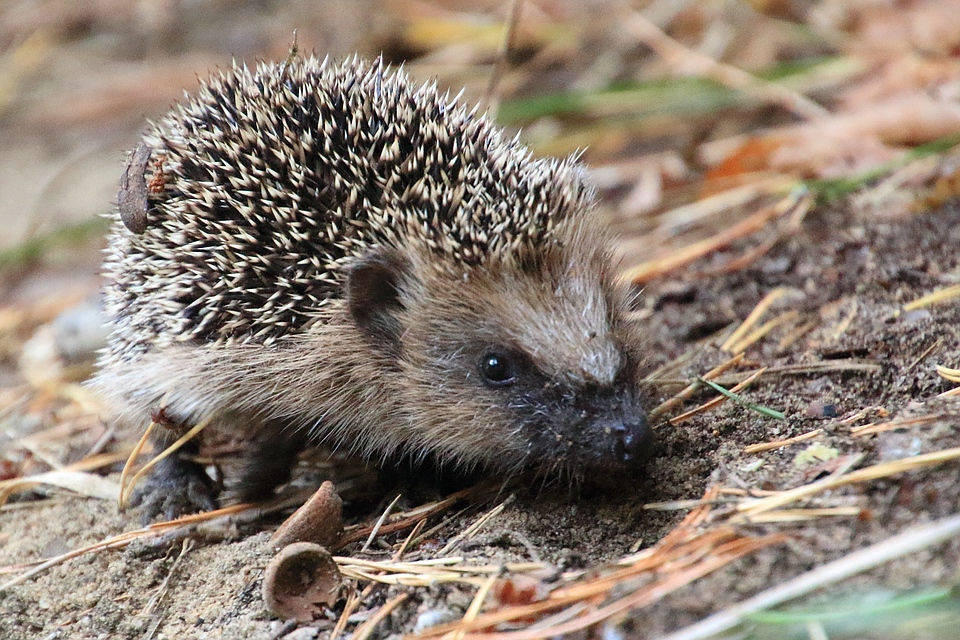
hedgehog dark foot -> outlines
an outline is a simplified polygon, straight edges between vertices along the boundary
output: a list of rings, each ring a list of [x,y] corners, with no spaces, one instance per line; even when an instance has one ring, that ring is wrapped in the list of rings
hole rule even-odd
[[[292,467],[298,455],[305,445],[305,438],[301,435],[290,432],[279,425],[276,429],[266,428],[261,430],[260,438],[254,442],[246,454],[239,480],[231,489],[231,497],[246,502],[263,500],[271,497],[275,488],[290,479]]]
[[[182,458],[174,454],[159,462],[148,477],[136,488],[131,499],[131,506],[140,507],[142,512],[142,520],[145,525],[162,516],[168,521],[190,513],[213,510],[217,507],[217,488],[202,466],[196,462]]]

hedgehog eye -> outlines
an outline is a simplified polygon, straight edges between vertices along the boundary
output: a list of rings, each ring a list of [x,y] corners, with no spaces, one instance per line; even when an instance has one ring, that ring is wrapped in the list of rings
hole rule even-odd
[[[480,360],[478,367],[480,373],[484,381],[489,385],[495,387],[504,387],[512,384],[517,380],[516,367],[511,357],[501,352],[493,351],[484,354]]]

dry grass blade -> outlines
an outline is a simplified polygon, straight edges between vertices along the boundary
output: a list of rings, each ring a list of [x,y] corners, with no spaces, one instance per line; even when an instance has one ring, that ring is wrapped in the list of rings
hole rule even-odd
[[[343,609],[330,635],[329,640],[336,640],[345,630],[351,616],[360,602],[364,600],[369,595],[376,583],[371,582],[362,593],[358,594],[355,589],[350,591]]]
[[[903,312],[909,312],[949,300],[960,296],[960,285],[953,285],[936,291],[935,291],[911,302],[903,305]]]
[[[491,520],[500,514],[505,509],[506,501],[505,501],[484,514],[462,532],[451,539],[436,555],[442,557],[448,553],[462,541],[471,537]]]
[[[856,427],[852,427],[850,430],[851,435],[862,437],[888,431],[915,427],[933,423],[948,417],[944,414],[934,414],[928,415],[896,420],[880,423],[873,423]]]
[[[727,351],[734,353],[739,353],[744,351],[750,346],[757,342],[773,330],[781,325],[791,322],[799,316],[799,312],[795,311],[788,311],[768,321],[738,341],[732,344]]]
[[[599,575],[592,572],[580,574],[577,582],[554,589],[544,600],[512,606],[479,615],[472,621],[467,619],[427,629],[423,635],[429,637],[451,634],[464,635],[469,638],[499,638],[514,640],[538,640],[570,633],[596,625],[627,611],[652,604],[666,595],[738,558],[785,539],[780,535],[752,538],[739,537],[731,527],[714,527],[702,532],[697,530],[710,515],[710,502],[717,498],[719,489],[712,486],[705,494],[703,502],[653,548],[642,551],[629,558],[629,563]],[[509,621],[524,621],[525,629],[498,633],[485,632],[492,627]],[[640,585],[635,580],[647,576],[653,580]],[[530,624],[529,620],[537,618],[538,622]]]
[[[828,360],[828,361],[805,364],[773,366],[765,367],[765,374],[768,379],[780,376],[805,375],[834,372],[854,372],[871,373],[881,371],[883,367],[879,364],[868,362],[861,362],[854,360]],[[733,374],[724,375],[715,380],[718,384],[727,385],[739,383],[756,374],[759,369]]]
[[[142,467],[133,477],[128,485],[121,485],[119,502],[121,509],[125,506],[130,494],[142,478],[159,462],[175,452],[196,436],[211,423],[216,415],[210,414],[189,430],[172,444]],[[137,447],[141,447],[148,433],[146,433]],[[130,459],[134,458],[139,449],[134,449]]]
[[[461,625],[466,626],[470,625],[476,618],[480,611],[487,596],[497,580],[497,575],[491,575],[479,588],[472,601],[461,620]],[[459,640],[464,636],[465,632],[461,629],[452,634],[452,640]]]
[[[729,399],[728,395],[722,394],[715,398],[673,418],[668,421],[671,425],[678,425],[696,415],[714,408]],[[766,370],[766,368],[761,368],[744,380],[729,390],[729,394],[737,394],[749,386],[761,376]]]
[[[0,488],[0,506],[4,505],[11,495],[15,492],[30,489],[40,485],[50,485],[71,491],[83,496],[107,500],[115,499],[119,491],[119,484],[97,475],[78,471],[60,469],[57,470],[4,482]]]
[[[775,535],[753,539],[736,539],[725,546],[719,545],[709,555],[701,556],[700,551],[706,551],[696,544],[696,554],[694,548],[684,549],[697,557],[687,566],[671,566],[660,579],[610,603],[598,609],[589,610],[572,620],[548,627],[533,627],[517,631],[497,633],[471,633],[465,637],[510,640],[540,640],[576,632],[601,623],[621,613],[652,604],[667,595],[703,576],[708,574],[737,559],[773,544],[784,542],[785,536]],[[438,635],[452,631],[472,632],[485,629],[502,622],[523,618],[564,606],[580,607],[580,601],[584,598],[580,594],[554,598],[545,601],[480,616],[470,623],[462,623],[451,628],[445,625],[441,628],[428,630],[427,635]],[[626,586],[622,581],[613,583],[605,582],[603,592],[608,593],[616,587],[622,588]]]
[[[115,498],[119,489],[118,485],[99,476],[83,473],[82,477],[75,474],[109,466],[128,457],[124,452],[103,453],[90,456],[68,465],[62,466],[55,471],[46,473],[0,481],[0,506],[4,505],[11,495],[18,492],[31,489],[38,484],[49,482],[49,484],[76,491],[82,495],[101,498],[110,490],[114,492],[109,499]]]
[[[445,511],[461,500],[471,497],[477,497],[494,490],[498,485],[487,482],[483,482],[472,487],[454,493],[440,501],[420,506],[402,514],[395,514],[396,520],[380,526],[380,533],[384,535],[416,526],[420,521]],[[341,548],[353,542],[366,539],[373,527],[362,527],[344,534],[335,549]]]
[[[369,535],[360,550],[360,554],[366,552],[380,530],[384,522],[387,518],[396,504],[402,496],[402,494],[398,494],[388,505],[383,512],[374,525]]]
[[[330,635],[330,640],[334,640],[340,636],[346,628],[350,617],[358,606],[367,598],[380,583],[372,579],[359,595],[355,590],[351,590],[343,609]],[[398,563],[405,553],[412,545],[413,541],[423,528],[427,520],[425,516],[414,527],[391,559],[391,563]]]
[[[780,225],[774,234],[754,247],[749,249],[739,256],[717,267],[705,269],[695,276],[708,278],[723,274],[732,273],[745,269],[762,257],[789,233],[795,231],[800,228],[802,222],[806,215],[812,208],[815,201],[813,194],[807,193],[800,200],[785,224]]]
[[[780,440],[751,445],[744,448],[744,453],[751,454],[758,453],[805,441],[814,438],[822,433],[824,429],[815,429],[815,430],[793,437]]]
[[[851,325],[859,312],[859,304],[855,298],[851,302],[850,308],[846,314],[834,328],[829,337],[830,341],[836,341],[844,334]]]
[[[743,322],[727,339],[720,347],[721,351],[731,352],[735,352],[733,346],[742,341],[744,337],[766,312],[776,301],[787,293],[786,289],[780,288],[776,288],[764,296]]]
[[[783,603],[895,559],[938,544],[960,534],[960,515],[955,515],[924,527],[908,530],[881,542],[852,553],[840,559],[815,569],[792,580],[720,612],[692,626],[667,636],[662,640],[706,640],[731,629],[743,621],[746,616]]]
[[[406,600],[410,595],[406,593],[402,593],[386,603],[368,620],[357,629],[352,636],[352,640],[366,640],[372,633],[376,626],[394,610],[398,606]]]
[[[840,476],[828,478],[792,489],[770,497],[745,501],[736,508],[741,514],[730,521],[737,523],[752,522],[752,517],[824,491],[842,486],[876,479],[960,459],[960,448],[952,448],[875,465]]]
[[[170,581],[176,572],[184,557],[194,548],[195,544],[194,539],[188,538],[182,542],[180,552],[172,565],[167,572],[162,582],[139,615],[146,616],[152,615],[153,611],[160,603],[168,591]]]
[[[880,418],[884,418],[889,416],[889,412],[884,406],[871,406],[860,410],[849,416],[839,421],[838,424],[848,426],[873,414]],[[854,430],[856,427],[852,427]]]
[[[126,503],[126,493],[127,479],[134,465],[136,460],[139,456],[153,431],[158,426],[155,422],[151,420],[144,432],[128,456],[121,473],[119,483],[120,489],[117,495],[118,507],[122,511]]]
[[[335,556],[334,559],[344,576],[362,580],[367,580],[384,584],[401,584],[409,586],[426,586],[440,582],[452,582],[479,586],[491,574],[495,575],[503,571],[514,573],[534,573],[550,571],[552,567],[544,563],[534,562],[491,565],[478,565],[464,564],[464,559],[460,557],[438,558],[412,562],[379,562],[350,557]]]
[[[736,224],[720,231],[712,236],[686,246],[673,252],[668,256],[645,262],[627,269],[621,274],[621,278],[634,284],[641,284],[689,264],[697,259],[758,231],[772,221],[785,215],[800,203],[805,195],[802,190],[795,190],[789,196],[772,205],[767,206],[748,216]]]
[[[0,574],[22,571],[27,567],[32,567],[12,579],[0,585],[0,593],[26,581],[50,568],[86,554],[102,550],[122,548],[139,539],[155,539],[179,530],[186,531],[201,523],[214,522],[223,518],[233,517],[247,511],[254,517],[260,517],[265,509],[261,507],[252,507],[248,504],[238,504],[212,511],[188,515],[175,520],[152,524],[144,528],[123,533],[51,558],[38,564],[34,564],[0,567]]]
[[[687,350],[672,360],[665,363],[650,373],[644,378],[643,382],[649,384],[663,385],[672,384],[679,386],[685,386],[690,382],[686,379],[680,380],[672,380],[669,378],[681,375],[682,369],[690,363],[694,359],[697,354],[698,348],[693,348]],[[706,339],[701,341],[698,346],[701,350],[706,345],[712,343],[715,336],[711,336]]]
[[[941,365],[937,365],[936,370],[939,375],[950,382],[960,383],[960,369],[946,367]]]
[[[798,340],[806,334],[816,328],[821,322],[817,319],[813,319],[805,322],[790,331],[780,339],[777,345],[778,350],[785,350],[794,344]]]
[[[671,398],[650,411],[647,415],[651,418],[655,417],[672,409],[691,397],[703,385],[697,381],[695,381]],[[732,357],[699,377],[705,380],[712,380],[721,375],[741,362],[745,355],[741,353]]]
[[[776,510],[751,518],[751,523],[780,523],[805,522],[824,517],[857,517],[863,514],[863,509],[856,507],[829,507],[825,508],[795,509]]]

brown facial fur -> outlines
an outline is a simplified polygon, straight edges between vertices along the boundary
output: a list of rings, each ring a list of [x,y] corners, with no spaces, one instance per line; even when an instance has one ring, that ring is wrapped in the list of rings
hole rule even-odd
[[[398,310],[393,313],[402,329],[397,350],[401,374],[398,379],[405,402],[415,412],[407,439],[413,446],[442,452],[444,457],[469,465],[478,463],[512,472],[526,464],[547,462],[548,466],[576,466],[558,443],[555,459],[536,459],[531,448],[531,434],[521,427],[523,404],[532,404],[541,412],[552,410],[550,397],[531,401],[540,386],[562,387],[561,395],[574,396],[609,390],[635,397],[638,362],[636,337],[622,320],[627,303],[623,289],[615,284],[604,237],[594,228],[576,223],[559,228],[554,246],[547,252],[529,258],[522,269],[515,264],[494,264],[482,270],[464,270],[414,251],[406,278],[401,280]],[[522,370],[515,386],[526,384],[527,389],[491,388],[477,370],[478,361],[489,351],[501,351],[515,355]],[[557,431],[558,442],[569,437]]]

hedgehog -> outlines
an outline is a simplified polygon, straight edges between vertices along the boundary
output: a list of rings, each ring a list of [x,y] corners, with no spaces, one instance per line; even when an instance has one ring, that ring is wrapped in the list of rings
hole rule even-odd
[[[126,164],[104,260],[104,308],[111,334],[92,382],[121,421],[161,424],[151,438],[160,452],[197,423],[254,442],[228,486],[240,500],[264,498],[289,478],[291,463],[306,445],[320,445],[377,461],[432,458],[442,467],[507,476],[525,471],[581,479],[637,468],[650,452],[652,438],[642,406],[640,337],[629,317],[633,293],[617,279],[611,240],[596,214],[595,195],[579,157],[537,160],[516,136],[510,140],[491,120],[429,83],[417,86],[400,70],[355,57],[344,61],[293,56],[285,62],[234,66],[215,75],[149,129]],[[219,491],[196,458],[201,442],[196,438],[157,465],[135,495],[147,519],[214,508]]]

